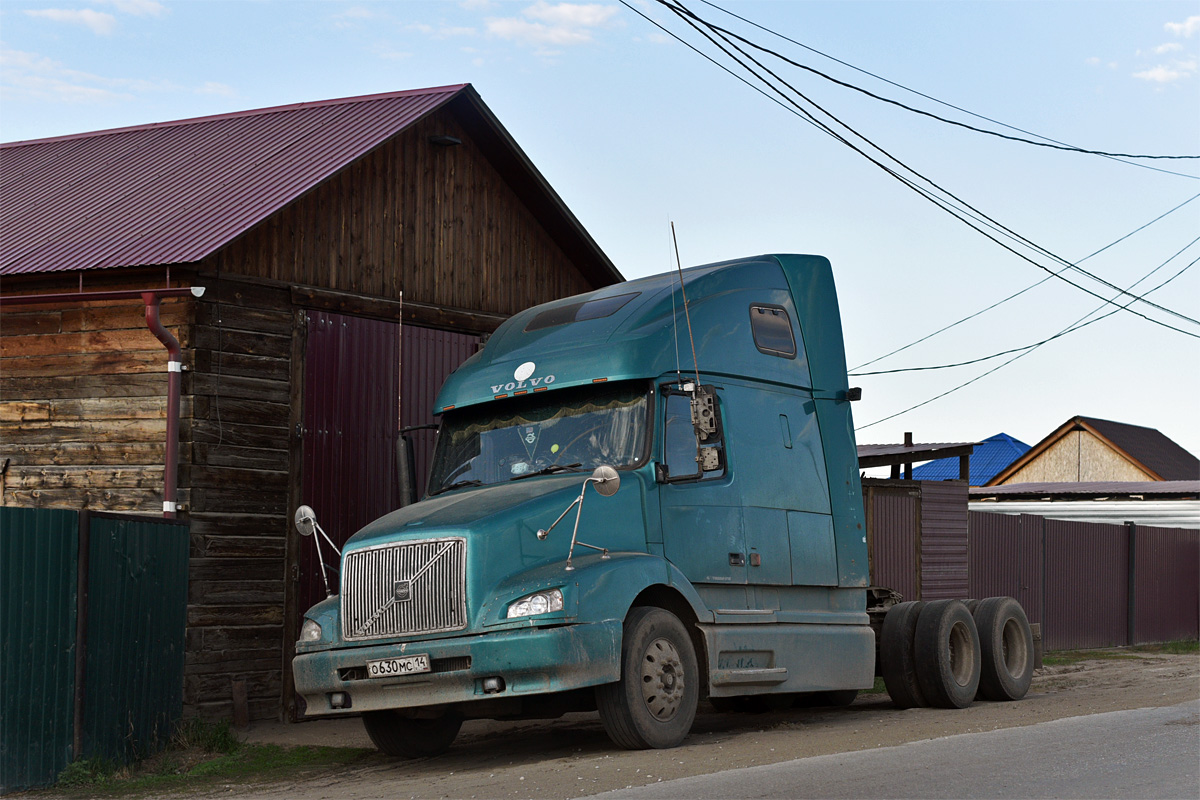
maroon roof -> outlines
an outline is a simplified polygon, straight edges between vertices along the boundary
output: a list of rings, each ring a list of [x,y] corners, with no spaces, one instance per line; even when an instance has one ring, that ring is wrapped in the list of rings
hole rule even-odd
[[[974,499],[994,497],[1001,498],[1090,496],[1123,497],[1134,495],[1166,495],[1183,497],[1200,495],[1200,480],[1186,481],[1151,481],[1129,482],[1110,481],[1096,482],[1046,482],[1010,484],[988,487],[973,487],[969,489],[970,498]]]
[[[584,271],[603,278],[602,285],[622,278],[468,84],[450,86],[307,103],[0,145],[0,275],[194,262],[200,260],[330,176],[439,107],[454,101],[469,129],[486,139],[480,144]]]

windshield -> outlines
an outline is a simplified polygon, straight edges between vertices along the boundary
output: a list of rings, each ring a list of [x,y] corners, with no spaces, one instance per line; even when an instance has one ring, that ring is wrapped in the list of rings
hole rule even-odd
[[[569,470],[590,471],[603,464],[618,467],[637,466],[645,454],[648,388],[640,385],[592,385],[529,395],[518,399],[490,403],[445,413],[439,435],[430,477],[429,494],[435,494],[455,487],[494,484],[534,474]]]

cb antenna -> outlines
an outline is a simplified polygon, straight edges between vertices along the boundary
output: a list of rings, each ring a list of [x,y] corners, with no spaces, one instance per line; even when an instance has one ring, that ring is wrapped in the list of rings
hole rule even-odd
[[[692,329],[690,322],[690,316],[678,248],[677,238],[673,221],[671,221],[671,229],[679,277],[686,323],[693,357],[696,379],[696,387],[699,387],[700,381],[698,370],[698,361],[696,354]]]

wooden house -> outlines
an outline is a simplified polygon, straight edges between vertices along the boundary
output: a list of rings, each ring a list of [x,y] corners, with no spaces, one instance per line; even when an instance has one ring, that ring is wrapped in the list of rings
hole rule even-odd
[[[398,503],[396,453],[398,428],[430,422],[433,397],[443,378],[508,316],[528,306],[621,281],[619,273],[468,84],[303,104],[0,145],[0,311],[0,503],[178,514],[192,530],[184,706],[201,715],[295,716],[289,668],[301,612],[324,595],[312,541],[290,533],[290,515],[301,502],[313,505],[325,530],[339,540]],[[168,351],[147,326],[148,307],[161,307],[161,321],[180,343],[178,423],[170,412]],[[429,463],[430,433],[421,431],[416,456],[421,468]],[[167,471],[172,425],[178,432],[177,470]],[[178,479],[174,497],[163,497],[171,475]]]

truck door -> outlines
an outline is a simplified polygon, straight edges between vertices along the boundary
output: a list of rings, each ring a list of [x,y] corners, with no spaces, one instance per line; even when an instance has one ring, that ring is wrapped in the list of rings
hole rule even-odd
[[[662,387],[659,417],[663,429],[659,494],[664,553],[714,606],[745,603],[744,587],[732,592],[717,589],[721,585],[743,587],[746,582],[746,551],[739,494],[726,467],[722,425],[716,435],[703,443],[705,447],[719,450],[706,465],[697,462],[701,445],[692,422],[691,395],[674,388]],[[714,411],[719,424],[722,411],[720,400],[714,391]]]

